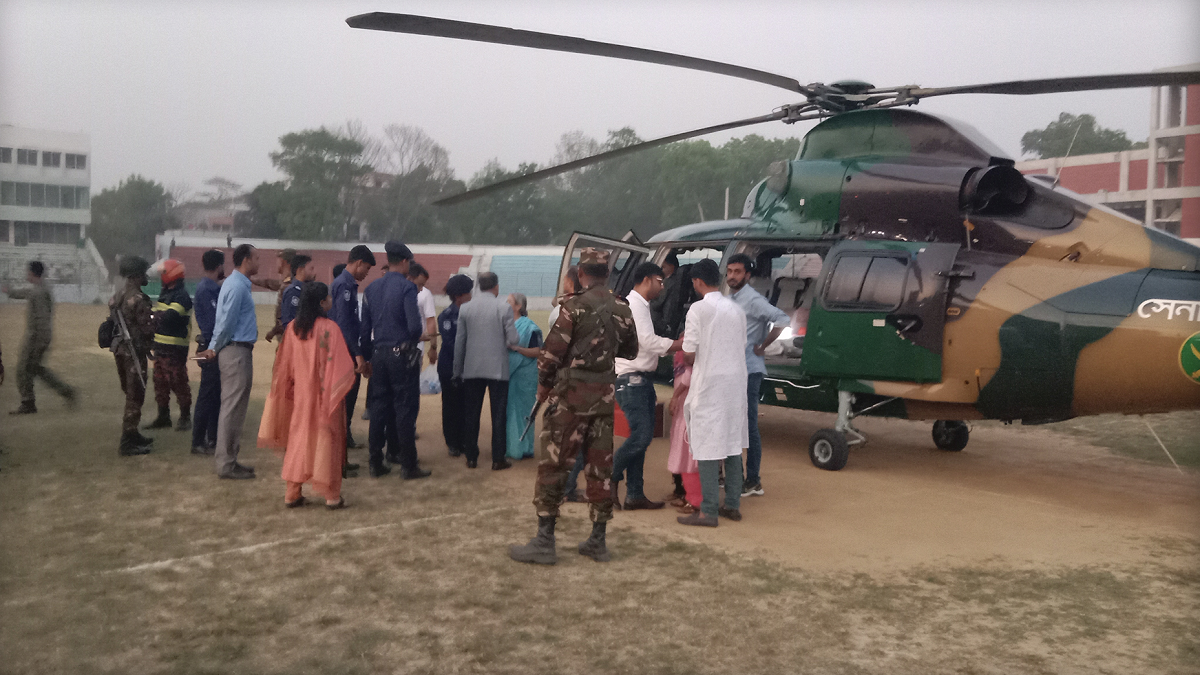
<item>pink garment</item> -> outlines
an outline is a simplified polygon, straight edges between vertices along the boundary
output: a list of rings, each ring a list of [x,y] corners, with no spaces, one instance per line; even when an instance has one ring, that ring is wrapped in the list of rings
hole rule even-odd
[[[284,451],[282,478],[290,484],[311,483],[315,491],[331,502],[339,500],[345,449],[345,416],[344,399],[354,380],[354,365],[337,324],[327,318],[318,317],[307,339],[300,339],[295,332],[296,321],[290,323],[277,353],[271,389],[265,405],[258,435],[258,445]]]
[[[699,508],[701,499],[701,489],[697,462],[692,456],[687,438],[686,422],[683,413],[683,407],[690,385],[692,366],[685,363],[682,352],[677,352],[674,357],[674,392],[671,400],[672,424],[670,434],[670,449],[668,461],[668,469],[671,473],[681,475],[683,484],[687,494],[687,500],[694,508]]]

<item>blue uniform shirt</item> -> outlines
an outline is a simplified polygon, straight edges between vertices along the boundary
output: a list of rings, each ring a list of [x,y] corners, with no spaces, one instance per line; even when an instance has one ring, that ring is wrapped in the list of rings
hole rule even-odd
[[[329,312],[329,318],[335,322],[341,329],[344,340],[352,357],[360,356],[360,321],[358,307],[358,282],[348,270],[343,270],[341,274],[332,282],[330,290],[332,306]]]
[[[193,312],[199,331],[201,339],[200,345],[202,350],[211,341],[216,317],[216,310],[221,284],[205,276],[198,283],[195,294]]]
[[[746,314],[747,322],[747,338],[745,350],[748,373],[766,373],[764,357],[754,353],[754,348],[761,344],[768,334],[768,324],[776,326],[789,326],[790,318],[786,313],[772,304],[747,283],[738,291],[729,296]]]
[[[455,341],[458,327],[459,304],[453,303],[438,316],[438,327],[442,340],[441,350],[438,355],[437,367],[439,378],[445,380],[452,379],[453,375]]]
[[[222,285],[219,293],[215,316],[212,341],[208,347],[214,351],[219,351],[231,341],[253,343],[258,339],[257,322],[251,288],[251,280],[235,269]]]
[[[281,325],[286,328],[290,322],[295,319],[298,309],[301,293],[304,287],[305,282],[298,280],[294,280],[284,291],[281,302]]]
[[[361,336],[362,356],[370,358],[375,347],[393,347],[402,343],[418,340],[423,333],[423,321],[417,305],[417,287],[403,275],[397,272],[388,272],[365,290],[362,315]]]

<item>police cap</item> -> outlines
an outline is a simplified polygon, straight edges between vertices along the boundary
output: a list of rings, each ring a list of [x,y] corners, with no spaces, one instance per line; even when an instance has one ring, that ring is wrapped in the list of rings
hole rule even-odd
[[[129,256],[122,258],[119,268],[119,272],[122,277],[129,278],[134,278],[144,276],[151,265],[144,259],[138,256]]]
[[[385,243],[385,251],[389,260],[412,260],[414,256],[410,249],[406,245],[401,242],[392,240]]]

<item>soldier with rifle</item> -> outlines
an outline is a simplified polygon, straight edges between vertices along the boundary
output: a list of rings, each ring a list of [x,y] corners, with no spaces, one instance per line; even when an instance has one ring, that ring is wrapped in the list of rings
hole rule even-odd
[[[139,257],[131,256],[121,260],[120,273],[125,282],[110,301],[110,309],[116,332],[110,349],[114,353],[121,386],[126,398],[119,451],[122,456],[147,454],[154,440],[141,434],[138,427],[146,392],[147,359],[154,341],[155,328],[149,297],[140,289],[148,283],[147,272],[150,263]]]

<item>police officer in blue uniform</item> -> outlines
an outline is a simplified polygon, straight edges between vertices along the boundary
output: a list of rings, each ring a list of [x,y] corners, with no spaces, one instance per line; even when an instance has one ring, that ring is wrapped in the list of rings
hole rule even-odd
[[[291,261],[292,282],[284,289],[280,306],[280,325],[285,329],[295,317],[298,311],[300,296],[304,288],[305,284],[314,280],[316,272],[310,256],[302,254],[295,254]]]
[[[385,443],[389,446],[387,460],[400,466],[403,479],[417,479],[429,476],[430,472],[419,468],[415,443],[415,424],[419,401],[419,380],[422,355],[418,346],[425,326],[416,302],[417,287],[405,277],[414,254],[401,242],[389,241],[384,245],[390,270],[366,289],[361,322],[361,352],[370,362],[369,374],[372,380],[368,395],[368,406],[371,418],[369,431],[370,475],[377,478],[390,472],[383,455]]]
[[[355,362],[355,381],[345,400],[347,423],[347,449],[362,447],[354,441],[350,432],[350,425],[357,400],[362,376],[367,369],[366,358],[360,353],[360,324],[358,296],[358,286],[376,263],[375,256],[366,245],[357,245],[350,250],[347,264],[340,274],[333,280],[330,290],[332,306],[327,316],[340,327],[351,356]]]

